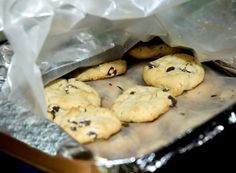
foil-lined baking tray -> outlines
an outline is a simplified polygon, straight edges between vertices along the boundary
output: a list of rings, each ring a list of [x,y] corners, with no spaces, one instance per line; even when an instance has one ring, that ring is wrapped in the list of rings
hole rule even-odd
[[[152,172],[160,168],[165,164],[177,153],[183,153],[195,147],[200,146],[213,138],[224,130],[226,126],[236,122],[236,116],[234,112],[235,106],[231,106],[236,102],[236,79],[232,77],[225,77],[215,72],[205,65],[206,75],[203,83],[194,89],[185,93],[177,98],[178,102],[176,106],[156,120],[149,123],[130,123],[128,128],[126,124],[122,129],[121,132],[104,141],[99,141],[89,144],[81,145],[70,137],[60,128],[53,123],[42,117],[36,115],[30,111],[14,104],[9,101],[2,91],[0,101],[0,113],[1,117],[0,126],[0,131],[11,136],[48,155],[53,156],[58,156],[71,160],[85,160],[98,166],[102,172],[112,171],[117,172],[121,171],[128,172],[132,171],[137,172],[140,170],[146,172]],[[98,91],[103,100],[102,105],[109,108],[114,101],[114,99],[126,89],[134,85],[145,85],[142,79],[142,71],[143,67],[147,62],[132,63],[129,64],[127,74],[109,79],[96,81],[86,82]],[[183,143],[178,142],[186,138],[189,139]],[[218,120],[220,116],[222,120]],[[225,114],[218,115],[225,112]]]
[[[142,1],[138,0],[114,1],[96,1],[82,0],[78,1],[70,0],[40,0],[36,1],[18,0],[1,0],[0,5],[0,32],[2,31],[13,47],[14,54],[10,65],[6,58],[0,59],[1,101],[3,109],[1,111],[1,131],[10,135],[36,149],[52,156],[60,155],[73,161],[77,158],[81,160],[80,150],[89,153],[86,148],[70,138],[65,132],[45,119],[46,109],[43,93],[43,77],[45,84],[54,77],[58,77],[82,65],[92,65],[114,58],[118,58],[134,44],[140,40],[146,41],[153,36],[159,36],[168,44],[172,46],[180,46],[194,48],[196,54],[201,61],[214,60],[231,60],[235,55],[235,27],[235,0],[211,0],[207,1],[203,0],[196,1],[192,0],[171,0],[167,1],[159,0]],[[122,168],[126,173],[131,171],[130,163],[133,163],[132,172],[138,171],[136,168],[146,171],[153,171],[163,165],[177,152],[185,152],[189,148],[200,145],[225,129],[226,125],[214,125],[208,124],[209,119],[218,117],[217,115],[234,102],[235,96],[232,87],[235,83],[234,78],[227,78],[213,74],[212,69],[206,69],[207,73],[205,82],[197,88],[179,97],[177,106],[154,122],[149,124],[131,124],[128,128],[123,128],[122,132],[112,137],[107,143],[114,144],[112,151],[118,150],[114,139],[119,140],[123,135],[130,143],[120,148],[122,154],[133,143],[138,152],[129,149],[124,156],[118,154],[110,156],[110,147],[108,153],[98,150],[93,144],[85,146],[94,152],[94,157],[88,157],[89,160],[95,160],[96,165],[107,166],[112,166],[112,171],[118,171]],[[178,148],[171,147],[165,150],[160,149],[164,146],[171,146],[173,141],[184,139],[186,134],[192,136],[194,140],[190,140],[183,145],[175,144]],[[102,56],[98,59],[97,55],[107,52],[113,48],[118,51],[111,57]],[[228,125],[233,122],[235,113],[222,115],[229,120],[221,122]],[[203,128],[195,134],[193,128],[205,122],[210,129]],[[73,145],[67,145],[63,143],[61,147],[55,148],[66,138],[72,140]],[[102,84],[97,84],[117,93],[115,89],[116,80],[112,82],[113,90]],[[139,81],[133,80],[129,83],[123,80],[127,86]],[[100,147],[103,142],[100,141],[96,143]],[[16,119],[12,123],[9,117]],[[47,71],[53,76],[45,75]],[[142,143],[149,145],[143,148]],[[149,154],[153,151],[159,151],[154,154]],[[141,134],[146,136],[140,140]],[[115,97],[104,95],[111,99]],[[140,131],[140,136],[134,133]],[[131,69],[127,74],[133,73]],[[228,65],[224,69],[229,70]],[[36,118],[37,114],[42,118]],[[142,126],[146,130],[140,130]],[[155,134],[153,130],[159,130]],[[124,163],[129,164],[128,168]],[[162,126],[163,130],[158,128]],[[222,65],[218,69],[222,69]],[[5,77],[7,73],[7,81]]]
[[[220,76],[215,73],[210,69],[205,66],[206,75],[204,81],[199,86],[192,90],[186,92],[177,98],[177,105],[155,121],[148,123],[130,123],[128,127],[123,127],[121,132],[106,141],[100,141],[86,145],[90,149],[99,156],[110,159],[122,159],[134,157],[139,157],[156,150],[173,142],[176,138],[180,137],[191,129],[205,122],[216,115],[217,113],[221,112],[236,101],[236,78],[228,78]],[[124,75],[109,79],[89,82],[86,82],[98,91],[103,101],[102,104],[105,107],[111,107],[114,101],[122,92],[124,90],[135,85],[145,85],[142,79],[142,74],[143,66],[147,64],[147,62],[135,64],[130,66],[126,74]]]

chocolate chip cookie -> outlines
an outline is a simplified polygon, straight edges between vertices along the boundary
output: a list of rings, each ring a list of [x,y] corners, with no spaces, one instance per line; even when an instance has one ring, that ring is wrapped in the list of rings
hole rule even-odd
[[[205,72],[204,73],[204,69],[199,61],[195,57],[185,54],[175,54],[171,55],[168,55],[156,60],[149,63],[144,67],[143,74],[143,78],[146,84],[149,85],[161,88],[165,91],[169,91],[172,95],[176,96],[180,95],[186,90],[191,90],[203,81]]]
[[[57,116],[55,119],[55,123],[56,123],[60,126],[69,134],[81,143],[85,143],[92,142],[98,139],[106,139],[110,137],[112,135],[118,132],[121,128],[121,123],[111,110],[105,108],[90,106],[89,106],[84,109],[74,108],[73,108],[65,115],[61,116]]]
[[[46,100],[48,107],[48,114],[50,119],[54,119],[57,114],[63,114],[69,109],[73,107],[86,107],[89,105],[100,106],[101,104],[101,100],[98,94],[93,88],[86,84],[73,78],[68,80],[64,79],[60,79],[56,80],[49,84],[45,87],[45,94]]]
[[[153,87],[143,86],[136,86],[128,89],[116,99],[114,105],[113,103],[112,109],[120,120],[126,122],[145,122],[152,121],[159,117],[162,114],[168,111],[170,106],[175,106],[177,102],[175,98],[173,97],[167,92],[162,91],[162,89]]]
[[[78,80],[82,81],[86,81],[97,80],[102,79],[109,78],[120,75],[125,73],[127,69],[127,64],[125,60],[117,60],[115,61],[107,62],[91,68],[86,69],[86,70],[81,72],[79,69],[74,72],[73,72],[72,76]]]
[[[176,53],[180,52],[180,50],[179,48],[171,47],[165,44],[159,44],[155,45],[156,44],[152,45],[139,45],[134,47],[128,51],[128,54],[132,56],[133,58],[142,59],[147,59],[151,58],[160,57],[167,55]]]

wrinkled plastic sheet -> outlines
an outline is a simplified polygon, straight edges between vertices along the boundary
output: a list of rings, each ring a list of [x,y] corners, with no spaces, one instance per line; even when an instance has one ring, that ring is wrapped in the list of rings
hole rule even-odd
[[[235,17],[235,1],[231,0],[201,0],[197,1],[191,0],[152,0],[148,1],[132,0],[123,1],[125,0],[113,1],[103,0],[94,2],[85,0],[77,1],[71,0],[67,1],[61,0],[39,0],[35,2],[28,0],[2,0],[0,3],[0,27],[10,42],[15,53],[12,60],[7,77],[10,88],[9,99],[30,109],[40,115],[46,115],[45,103],[43,93],[42,75],[53,74],[51,80],[61,76],[81,66],[81,61],[88,60],[82,66],[90,66],[111,59],[119,58],[128,49],[140,40],[146,41],[155,36],[159,36],[168,44],[172,46],[180,46],[192,48],[201,61],[221,59],[230,59],[236,56],[236,43],[235,34],[236,30]],[[110,58],[98,57],[96,56],[111,49],[117,50]]]

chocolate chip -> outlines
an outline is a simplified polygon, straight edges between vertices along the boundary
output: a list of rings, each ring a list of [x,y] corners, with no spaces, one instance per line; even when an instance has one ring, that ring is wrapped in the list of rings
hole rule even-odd
[[[69,91],[67,87],[65,90],[66,95],[67,94],[69,94]]]
[[[107,74],[109,76],[115,76],[117,74],[117,70],[113,67],[110,67],[110,68]]]
[[[127,123],[122,123],[122,126],[125,127],[129,127],[129,124]]]
[[[130,95],[134,95],[135,93],[135,91],[131,91],[130,94]]]
[[[87,133],[87,135],[93,137],[95,141],[96,138],[97,140],[97,135],[98,137],[97,133],[96,133],[92,131],[91,131]]]
[[[81,127],[85,127],[90,125],[91,124],[91,120],[83,120],[79,122],[78,126]]]
[[[173,66],[169,67],[168,67],[166,71],[167,72],[169,72],[175,70],[175,67]]]
[[[73,131],[76,131],[77,130],[76,126],[72,126],[69,128]]]
[[[124,91],[124,89],[122,87],[118,86],[117,87],[122,91]]]
[[[56,116],[55,114],[58,112],[59,112],[60,108],[59,106],[53,106],[51,111],[49,112],[51,113],[53,117],[51,118],[54,120]]]
[[[167,88],[163,88],[162,90],[163,92],[167,92],[171,89]]]
[[[54,120],[56,117],[56,115],[51,112],[52,116],[52,120]]]
[[[78,122],[74,121],[72,121],[70,122],[76,125],[78,125]]]
[[[52,109],[52,111],[57,112],[59,112],[60,108],[59,106],[53,106]]]
[[[185,116],[185,113],[179,113],[183,116]]]
[[[109,86],[112,86],[111,82],[110,84],[109,82]]]
[[[148,63],[148,67],[149,69],[156,68],[160,65],[151,64],[153,63]]]
[[[175,98],[170,95],[169,94],[168,99],[170,99],[172,103],[171,107],[172,107],[176,106],[177,102],[177,100]]]
[[[216,97],[218,95],[215,94],[213,95],[210,96],[212,97]]]

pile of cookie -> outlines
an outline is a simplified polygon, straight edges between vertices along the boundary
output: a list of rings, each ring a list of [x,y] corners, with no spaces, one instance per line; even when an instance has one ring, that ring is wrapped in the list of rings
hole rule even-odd
[[[140,42],[126,53],[132,58],[147,61],[147,65],[143,68],[143,80],[148,85],[144,86],[138,85],[127,89],[117,98],[110,109],[101,106],[101,99],[97,91],[84,82],[94,80],[103,80],[120,75],[124,75],[128,67],[125,58],[118,60],[101,64],[97,66],[81,70],[76,70],[70,74],[70,79],[58,79],[45,86],[45,96],[48,108],[48,118],[60,126],[73,137],[81,143],[87,143],[92,142],[98,139],[107,139],[112,135],[120,131],[123,122],[128,123],[134,122],[137,123],[154,121],[160,116],[176,105],[177,101],[175,97],[181,95],[184,91],[193,89],[203,81],[204,77],[204,70],[201,64],[196,58],[189,54],[181,53],[183,49],[171,47],[163,43],[159,44],[149,44]]]

